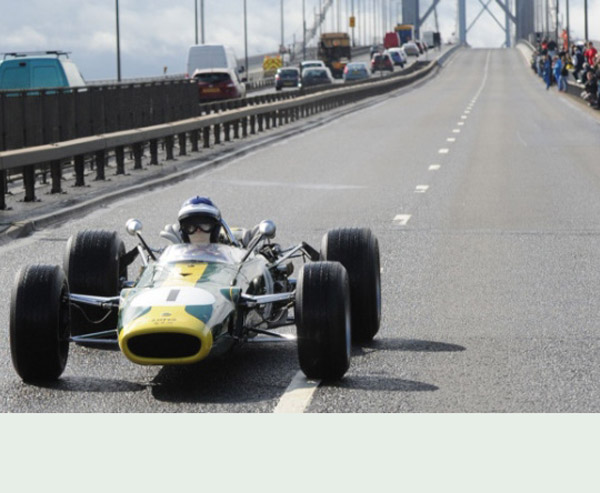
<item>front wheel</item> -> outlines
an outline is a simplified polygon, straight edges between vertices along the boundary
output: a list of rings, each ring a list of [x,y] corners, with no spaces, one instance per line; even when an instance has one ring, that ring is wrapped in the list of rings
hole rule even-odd
[[[329,231],[323,238],[321,246],[321,259],[340,262],[347,269],[350,285],[350,295],[352,307],[352,340],[357,343],[365,343],[371,341],[379,330],[381,311],[380,262],[378,240],[369,228],[342,228]]]
[[[64,269],[69,282],[70,291],[74,293],[101,296],[117,296],[120,291],[121,280],[127,278],[127,267],[121,260],[125,252],[125,247],[123,241],[119,239],[117,233],[103,230],[84,230],[69,238],[64,256]],[[105,309],[94,307],[77,307],[72,314],[72,335],[79,335],[108,330],[117,329],[117,310],[108,313]]]
[[[33,265],[23,269],[17,274],[12,292],[10,311],[10,343],[12,362],[19,376],[25,381],[55,381],[62,373],[67,363],[69,344],[69,330],[70,318],[68,297],[69,291],[65,274],[59,266]]]
[[[351,335],[349,280],[345,269],[339,262],[312,262],[304,265],[300,271],[296,288],[295,315],[298,339],[298,352],[300,367],[307,377],[313,379],[338,380],[342,378],[350,365]]]

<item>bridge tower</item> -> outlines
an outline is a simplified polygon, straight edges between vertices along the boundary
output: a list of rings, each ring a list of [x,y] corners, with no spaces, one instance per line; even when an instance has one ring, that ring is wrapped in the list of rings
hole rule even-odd
[[[488,7],[492,0],[480,1],[482,6],[480,11],[468,27],[466,22],[467,18],[466,0],[457,0],[457,25],[458,39],[461,44],[467,43],[467,34],[483,13],[487,12],[495,21],[505,34],[505,46],[510,48],[512,28],[514,25],[516,39],[528,39],[530,34],[534,33],[534,0],[494,0],[504,12],[504,23],[500,22],[493,12]],[[402,23],[415,25],[415,36],[420,39],[420,27],[428,17],[435,9],[440,0],[433,0],[429,8],[421,18],[420,13],[420,0],[402,0]]]

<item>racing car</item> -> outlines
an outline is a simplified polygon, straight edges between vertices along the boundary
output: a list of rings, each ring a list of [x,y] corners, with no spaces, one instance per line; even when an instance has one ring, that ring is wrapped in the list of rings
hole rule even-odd
[[[131,218],[126,225],[127,232],[139,241],[129,252],[115,231],[83,230],[68,239],[62,267],[38,264],[22,268],[16,275],[12,292],[10,311],[10,344],[12,360],[17,373],[25,382],[52,381],[59,378],[66,366],[70,343],[108,349],[119,348],[127,359],[141,365],[191,364],[220,355],[238,345],[249,342],[297,341],[297,351],[300,368],[309,379],[340,380],[349,368],[352,343],[364,344],[372,340],[379,330],[381,310],[380,267],[378,239],[368,228],[341,228],[328,231],[323,237],[319,251],[304,242],[285,249],[275,242],[276,226],[271,220],[262,221],[253,231],[230,229],[222,218],[220,242],[200,245],[181,242],[173,230],[160,233],[172,243],[168,247],[151,248],[141,234],[142,222]],[[128,269],[139,256],[141,262],[140,273],[135,280],[128,280]],[[296,325],[296,333],[281,331],[283,327]],[[295,263],[300,265],[297,277],[293,277]]]

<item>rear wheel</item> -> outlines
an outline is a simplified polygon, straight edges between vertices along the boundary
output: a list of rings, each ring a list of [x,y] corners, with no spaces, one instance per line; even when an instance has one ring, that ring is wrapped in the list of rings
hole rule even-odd
[[[313,379],[336,380],[341,379],[349,367],[351,342],[349,285],[347,272],[339,262],[313,262],[304,265],[300,271],[296,288],[295,314],[298,338],[298,352],[300,367],[307,377]]]
[[[352,313],[352,341],[358,343],[370,342],[379,330],[381,311],[380,264],[378,241],[375,235],[367,228],[340,228],[328,232],[323,238],[321,246],[321,259],[340,262],[347,269],[350,285],[350,293]]]
[[[72,293],[102,296],[116,296],[120,293],[121,278],[127,278],[127,266],[122,264],[120,259],[125,252],[125,246],[116,233],[102,230],[84,230],[69,238],[66,249],[64,261],[64,268],[69,284]],[[74,308],[72,312],[72,335],[80,335],[107,330],[116,329],[117,325],[117,311],[113,310],[110,314],[104,309],[97,307],[86,306]]]
[[[55,381],[62,373],[67,363],[69,344],[69,321],[68,284],[64,273],[59,266],[34,265],[22,269],[17,275],[12,292],[10,311],[10,345],[13,364],[19,376],[25,381]]]

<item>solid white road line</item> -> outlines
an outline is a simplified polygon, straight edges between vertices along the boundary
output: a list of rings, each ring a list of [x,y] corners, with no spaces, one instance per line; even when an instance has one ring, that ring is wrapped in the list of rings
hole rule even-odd
[[[407,224],[411,217],[411,215],[409,214],[399,214],[394,217],[393,221],[398,223],[399,225],[403,226]]]
[[[309,404],[316,389],[320,385],[320,380],[308,380],[302,371],[299,371],[294,377],[279,401],[273,412],[276,413],[303,413]]]
[[[441,165],[437,164],[433,164],[429,166],[428,170],[432,171],[436,171],[440,169],[441,167]]]

